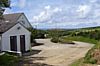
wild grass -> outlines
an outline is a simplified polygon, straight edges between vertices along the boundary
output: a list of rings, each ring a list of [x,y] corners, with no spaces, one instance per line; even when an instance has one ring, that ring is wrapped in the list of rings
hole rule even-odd
[[[72,36],[65,36],[67,37],[63,37],[61,38],[65,40],[78,41],[85,42],[93,44],[97,44],[98,40],[92,39],[85,37],[80,36],[76,36],[70,37]]]
[[[71,64],[70,66],[78,66],[83,65],[83,58],[82,58],[80,59],[79,59]]]
[[[3,54],[5,55],[1,55],[0,58],[0,66],[15,66],[16,62],[17,64],[18,58],[19,57],[11,55],[7,54]]]
[[[57,37],[53,37],[51,40],[51,42],[64,44],[76,44],[71,40],[67,40],[63,38]]]
[[[84,58],[78,60],[72,63],[70,66],[87,66],[88,63],[89,65],[90,66],[96,66],[93,64],[98,64],[96,63],[100,61],[97,60],[100,58],[96,58],[97,56],[98,55],[94,56],[97,52],[98,53],[100,54],[98,51],[99,50],[100,50],[100,41],[98,41],[96,40],[83,37],[78,36],[76,37],[69,37],[65,38],[68,39],[78,41],[86,42],[90,43],[95,44],[95,46],[89,50],[87,54],[86,54]],[[97,51],[95,51],[96,49]]]

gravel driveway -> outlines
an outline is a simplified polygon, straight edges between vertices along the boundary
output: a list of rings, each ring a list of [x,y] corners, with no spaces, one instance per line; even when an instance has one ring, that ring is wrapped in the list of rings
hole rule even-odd
[[[76,60],[80,58],[84,57],[88,50],[93,47],[93,44],[85,43],[81,42],[77,42],[75,41],[76,44],[74,45],[68,44],[64,44],[54,43],[50,42],[50,39],[37,39],[35,40],[39,43],[44,43],[44,45],[43,45],[32,47],[33,50],[41,50],[41,52],[37,54],[33,55],[30,55],[28,58],[32,57],[31,58],[31,62],[33,59],[33,63],[37,63],[44,64],[46,65],[37,65],[40,66],[69,66],[69,64],[70,64]],[[35,61],[34,59],[35,57]]]

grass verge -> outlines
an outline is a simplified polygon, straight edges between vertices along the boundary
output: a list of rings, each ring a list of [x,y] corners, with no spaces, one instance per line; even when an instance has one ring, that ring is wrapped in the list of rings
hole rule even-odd
[[[78,66],[83,65],[83,58],[80,59],[72,63],[70,66]]]
[[[96,66],[93,64],[98,64],[100,61],[100,42],[96,40],[84,37],[78,36],[74,36],[76,37],[65,37],[63,38],[67,40],[70,39],[68,40],[78,41],[90,43],[95,44],[95,46],[91,49],[89,50],[87,54],[86,54],[84,58],[78,60],[72,63],[70,66]]]
[[[3,54],[5,55],[1,55],[0,58],[0,66],[15,66],[18,61],[18,57],[16,56],[15,56],[8,54]]]
[[[67,40],[76,41],[87,42],[88,43],[97,44],[98,41],[94,39],[86,38],[88,37],[76,36],[72,36],[74,37],[67,36],[69,37],[61,37],[62,39]]]

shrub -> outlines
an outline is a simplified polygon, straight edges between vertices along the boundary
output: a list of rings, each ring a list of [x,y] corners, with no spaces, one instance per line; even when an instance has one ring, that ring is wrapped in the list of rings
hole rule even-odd
[[[91,58],[89,62],[89,63],[94,64],[98,63],[97,62],[97,60],[93,58]]]
[[[95,49],[100,49],[100,41],[96,42],[98,43],[92,48]]]
[[[97,63],[97,59],[95,59],[93,55],[94,55],[94,49],[93,49],[89,50],[89,51],[86,55],[84,59],[84,63],[96,64]]]
[[[57,37],[53,37],[51,40],[51,42],[58,43],[59,42],[59,38]]]
[[[75,44],[72,40],[68,40],[63,38],[55,37],[54,36],[51,40],[51,42],[58,43],[58,42],[64,44]]]
[[[97,64],[100,60],[99,61],[100,57],[100,41],[96,44],[95,45],[92,49],[89,50],[84,59],[85,59],[84,62],[86,63]]]
[[[59,41],[60,43],[67,44],[75,44],[72,40],[68,40],[63,38],[60,38]]]

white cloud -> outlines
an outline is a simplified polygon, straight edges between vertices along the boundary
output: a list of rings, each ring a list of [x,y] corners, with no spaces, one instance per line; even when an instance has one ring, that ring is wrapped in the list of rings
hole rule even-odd
[[[100,9],[98,9],[94,11],[93,17],[96,18],[100,17]]]
[[[78,12],[84,12],[87,8],[89,6],[85,5],[80,5],[77,11]]]
[[[44,7],[44,8],[48,10],[49,9],[52,7],[49,5]]]
[[[14,2],[13,3],[12,2],[10,6],[13,7],[17,6],[17,4],[18,3]]]
[[[57,26],[61,26],[72,25],[76,25],[74,26],[81,24],[88,24],[93,23],[93,24],[97,22],[90,22],[86,21],[88,22],[83,23],[85,22],[66,22],[54,23],[52,21],[52,24],[56,24]]]
[[[20,8],[24,8],[26,5],[26,0],[19,0],[19,6]]]
[[[93,3],[97,2],[97,0],[90,0],[91,3]]]
[[[52,11],[57,12],[61,11],[60,12],[63,10],[57,7]]]
[[[50,18],[50,16],[49,12],[45,11],[41,12],[38,16],[35,16],[33,17],[35,21],[42,21]]]
[[[23,8],[27,6],[25,5],[29,3],[26,3],[26,0],[20,0],[16,1],[12,0],[11,3],[11,5],[9,6],[14,7]],[[12,3],[12,1],[13,1],[13,2]]]
[[[45,22],[44,28],[46,24],[47,25],[54,25],[54,27],[57,23],[58,27],[60,26],[73,25],[79,25],[80,23],[83,24],[88,24],[92,23],[93,22],[98,22],[99,24],[100,18],[99,20],[100,14],[99,15],[100,11],[100,6],[99,2],[100,2],[99,0],[87,0],[87,1],[85,0],[84,3],[80,4],[81,1],[78,2],[80,3],[73,3],[73,5],[69,3],[70,4],[65,4],[65,2],[61,4],[60,3],[58,7],[56,4],[57,3],[51,3],[53,4],[47,3],[46,4],[41,2],[46,2],[44,1],[40,2],[42,3],[37,3],[38,1],[36,3],[32,0],[26,1],[28,0],[13,0],[13,2],[11,4],[12,9],[7,9],[5,13],[20,12],[24,12],[25,14],[32,23],[32,25],[41,25],[41,23]],[[15,10],[13,10],[13,6],[14,7]],[[15,8],[17,8],[17,10],[16,10]],[[73,1],[75,0],[70,0]],[[46,6],[43,5],[48,5]],[[34,7],[31,6],[36,6]],[[89,21],[90,23],[88,23]],[[22,8],[24,9],[21,9]]]
[[[48,5],[49,6],[45,6],[43,11],[39,13],[41,14],[38,15],[33,17],[34,23],[36,21],[37,22],[41,22],[51,19],[54,14],[62,11],[63,10],[57,7],[53,8],[52,7]]]
[[[89,5],[80,5],[76,11],[79,15],[79,17],[86,17],[87,15],[91,10],[91,6]]]

